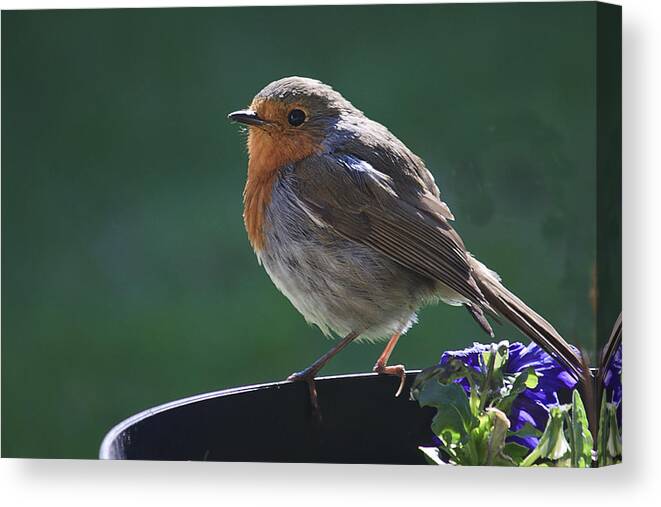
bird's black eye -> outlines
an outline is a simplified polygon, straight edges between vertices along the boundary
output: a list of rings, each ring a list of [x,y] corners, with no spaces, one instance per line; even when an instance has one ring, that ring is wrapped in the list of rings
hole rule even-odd
[[[289,112],[288,116],[288,120],[289,124],[296,127],[301,125],[305,122],[306,118],[305,112],[299,109],[294,109]]]

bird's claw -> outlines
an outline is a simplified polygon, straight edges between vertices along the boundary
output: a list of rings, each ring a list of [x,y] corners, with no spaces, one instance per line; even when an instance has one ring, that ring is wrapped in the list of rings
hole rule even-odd
[[[306,382],[309,390],[310,402],[312,406],[313,410],[319,419],[321,419],[321,414],[318,402],[318,397],[316,388],[316,384],[314,378],[316,373],[306,370],[301,371],[293,373],[287,377],[287,381],[295,382],[302,381]]]
[[[405,384],[406,378],[405,368],[402,364],[391,366],[382,365],[377,363],[373,369],[373,371],[379,374],[391,375],[396,376],[400,378],[400,383],[395,395],[395,397],[399,397],[403,390]]]

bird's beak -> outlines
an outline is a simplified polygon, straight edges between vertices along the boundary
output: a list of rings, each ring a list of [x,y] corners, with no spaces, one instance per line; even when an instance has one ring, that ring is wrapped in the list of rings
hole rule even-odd
[[[232,121],[242,123],[248,125],[260,126],[268,123],[267,121],[259,117],[255,111],[248,109],[246,110],[241,110],[233,112],[228,114],[228,118]]]

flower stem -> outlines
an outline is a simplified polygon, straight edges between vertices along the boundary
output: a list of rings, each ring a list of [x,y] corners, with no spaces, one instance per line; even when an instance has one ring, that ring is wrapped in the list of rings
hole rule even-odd
[[[480,403],[479,408],[480,412],[484,409],[486,404],[487,398],[490,388],[491,382],[491,378],[493,374],[497,352],[497,347],[492,343],[487,370],[482,388],[480,392]]]
[[[520,464],[519,466],[524,467],[529,467],[533,465],[540,457],[541,456],[541,452],[539,446],[537,446]]]

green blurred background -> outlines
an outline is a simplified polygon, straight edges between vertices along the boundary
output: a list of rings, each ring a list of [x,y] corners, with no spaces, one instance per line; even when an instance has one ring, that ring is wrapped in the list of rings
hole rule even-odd
[[[259,267],[243,231],[241,197],[246,167],[245,136],[225,119],[228,112],[243,107],[266,83],[287,75],[311,76],[333,85],[370,117],[385,124],[427,163],[457,219],[456,225],[470,251],[503,276],[507,285],[554,323],[566,338],[594,353],[594,320],[589,297],[595,253],[595,4],[524,4],[120,10],[2,12],[2,456],[10,457],[94,458],[104,433],[119,420],[150,406],[203,391],[280,379],[305,366],[331,346],[316,329],[309,327]],[[392,359],[415,369],[433,364],[442,351],[487,339],[465,311],[439,305],[423,310],[420,321],[400,343]],[[325,373],[369,371],[384,344],[354,344],[329,365]],[[498,338],[521,339],[509,326],[497,327]]]

